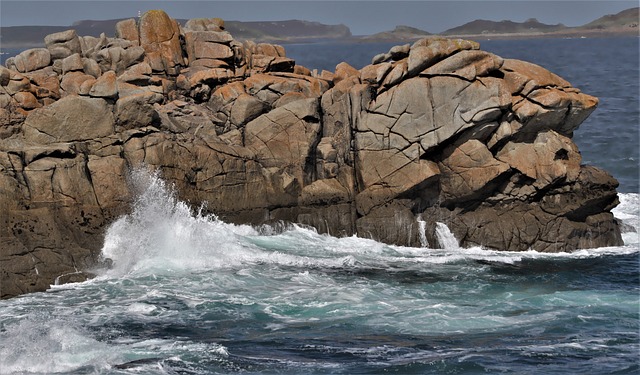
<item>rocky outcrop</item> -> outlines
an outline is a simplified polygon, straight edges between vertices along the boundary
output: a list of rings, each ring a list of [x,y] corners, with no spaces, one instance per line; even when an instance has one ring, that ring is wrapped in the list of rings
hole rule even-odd
[[[287,57],[282,46],[235,41],[219,19],[198,19],[181,26],[162,11],[150,11],[139,19],[119,22],[115,38],[80,37],[72,30],[47,36],[45,49],[25,51],[0,69],[0,293],[3,298],[47,288],[56,278],[74,280],[97,263],[106,225],[128,212],[135,193],[127,180],[130,169],[140,166],[160,170],[162,177],[173,183],[180,198],[232,222],[260,225],[282,221],[311,225],[320,232],[338,236],[359,235],[398,245],[437,247],[436,222],[446,223],[464,246],[476,245],[503,250],[569,251],[580,248],[621,244],[620,232],[610,210],[617,204],[616,181],[604,171],[581,164],[580,154],[571,140],[572,133],[597,106],[598,100],[575,89],[568,82],[538,66],[523,61],[507,60],[479,49],[477,42],[429,38],[376,55],[373,64],[359,70],[341,62],[334,71],[316,75]]]

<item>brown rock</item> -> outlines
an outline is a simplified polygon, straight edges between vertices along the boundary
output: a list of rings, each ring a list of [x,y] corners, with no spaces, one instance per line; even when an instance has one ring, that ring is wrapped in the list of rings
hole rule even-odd
[[[199,68],[203,67],[204,68],[221,68],[230,69],[231,67],[229,63],[223,60],[203,58],[204,59],[198,59],[192,62],[190,62],[190,66],[192,67]]]
[[[140,45],[145,49],[147,61],[154,71],[165,72],[172,75],[177,74],[176,67],[184,65],[184,60],[182,56],[182,49],[179,37],[180,34],[179,27],[176,21],[172,19],[162,10],[151,10],[142,15],[139,22]]]
[[[92,87],[89,93],[90,97],[107,98],[116,98],[118,95],[118,91],[116,83],[116,73],[113,71],[107,71],[97,79],[95,83]]]
[[[282,46],[231,41],[214,21],[192,21],[185,34],[185,44],[174,50],[177,24],[162,12],[152,11],[140,20],[141,48],[122,38],[79,38],[83,54],[80,71],[77,55],[29,73],[0,69],[0,268],[0,298],[46,288],[57,280],[74,280],[77,270],[96,264],[106,225],[129,210],[132,197],[127,168],[142,165],[161,171],[163,178],[175,187],[177,198],[216,214],[225,221],[260,225],[281,220],[312,225],[322,233],[368,237],[399,245],[424,246],[419,230],[423,228],[430,246],[436,246],[435,221],[445,222],[464,246],[481,246],[503,250],[571,251],[577,248],[621,244],[620,232],[610,210],[617,204],[615,179],[596,168],[581,166],[579,152],[568,136],[598,102],[539,67],[478,51],[475,42],[431,39],[392,48],[381,63],[358,70],[340,63],[334,72],[308,73],[286,58]],[[183,68],[182,49],[195,42],[223,45],[234,55],[226,60],[191,58],[189,68]],[[50,40],[51,51],[71,52],[67,43],[76,37],[69,33]],[[65,98],[54,102],[59,76]],[[33,109],[24,104],[35,99],[47,106]],[[68,94],[101,95],[109,100]]]
[[[506,60],[501,70],[505,73],[504,81],[508,88],[513,94],[513,104],[514,112],[519,122],[523,125],[522,131],[525,135],[532,135],[548,130],[553,130],[568,136],[594,111],[598,104],[598,99],[582,93],[571,87],[569,83],[556,75],[537,65],[517,60]]]
[[[350,200],[349,190],[347,190],[337,179],[334,178],[330,179],[318,180],[304,187],[301,192],[299,204],[306,206],[319,205],[332,205],[347,202]]]
[[[295,64],[293,73],[295,74],[308,76],[312,76],[312,75],[311,71],[307,68],[303,66],[299,65],[296,65]]]
[[[130,83],[135,85],[144,86],[149,85],[151,81],[152,70],[148,63],[144,62],[133,65],[122,73],[117,79],[117,81]]]
[[[83,59],[80,54],[77,53],[62,59],[62,74],[66,74],[73,71],[82,71],[84,68],[84,64]]]
[[[350,80],[356,83],[360,83],[359,80],[360,72],[356,69],[350,65],[345,62],[341,62],[336,67],[333,82],[334,80],[334,84],[338,84],[341,81],[346,80]]]
[[[267,105],[253,96],[246,94],[241,94],[234,102],[230,112],[230,120],[233,125],[237,126],[241,126],[256,118],[260,115],[267,111],[268,107]]]
[[[128,188],[127,177],[128,172],[125,160],[116,155],[101,157],[91,155],[87,163],[88,168],[98,204],[105,210],[110,210],[112,215],[120,213],[118,207],[125,206],[132,201],[131,193]]]
[[[419,240],[419,229],[415,214],[409,208],[396,200],[387,205],[375,208],[369,215],[358,218],[355,222],[357,233],[359,237],[368,238],[387,243],[392,243],[404,246],[421,246]]]
[[[569,139],[552,131],[538,134],[534,143],[508,143],[497,155],[498,160],[505,162],[534,181],[532,185],[538,189],[542,189],[559,181],[572,182],[576,180],[580,171],[581,156],[573,142]]]
[[[391,48],[388,53],[391,59],[395,61],[399,61],[408,57],[410,52],[411,47],[409,43],[404,45],[398,45]]]
[[[9,83],[11,79],[11,75],[10,70],[2,66],[0,66],[0,86],[7,86]]]
[[[55,72],[52,67],[47,67],[43,69],[25,74],[26,77],[37,87],[35,91],[39,99],[44,98],[50,98],[56,100],[60,98],[60,84],[58,75]]]
[[[82,61],[83,67],[83,71],[87,74],[92,76],[95,78],[99,78],[102,73],[102,71],[99,65],[95,60],[87,58],[83,58]]]
[[[87,96],[89,96],[92,89],[97,80],[93,78],[89,78],[91,79],[84,80],[81,84],[78,93],[78,95]]]
[[[47,66],[51,63],[51,56],[49,51],[45,48],[33,48],[22,52],[16,56],[14,61],[17,70],[22,73],[34,71],[43,68]]]
[[[26,119],[23,128],[25,139],[29,142],[44,144],[59,142],[66,142],[88,140],[108,136],[114,132],[114,120],[113,115],[106,102],[102,99],[86,98],[75,96],[68,96],[46,107],[33,110]]]
[[[227,59],[233,57],[234,53],[229,46],[233,39],[229,33],[225,32],[203,31],[185,31],[185,46],[189,61],[191,67],[197,59],[204,58],[221,59]],[[228,50],[222,47],[211,46],[208,44],[220,44],[227,47]],[[198,50],[201,48],[206,48],[205,52]],[[209,56],[201,56],[203,55],[211,55]]]
[[[85,81],[90,80],[95,81],[95,77],[79,72],[71,72],[64,75],[60,83],[60,87],[63,91],[65,95],[77,95],[81,93],[81,87]]]
[[[158,115],[153,105],[162,101],[162,95],[151,92],[145,92],[141,93],[122,97],[117,101],[115,106],[116,124],[125,129],[139,128],[151,125],[158,120]]]
[[[408,76],[414,76],[423,70],[445,58],[457,52],[464,50],[475,50],[479,49],[479,44],[475,42],[459,39],[424,38],[414,43],[411,47],[408,58]]]
[[[319,124],[318,99],[305,99],[296,101],[265,114],[246,124],[245,129],[245,144],[249,149],[254,150],[261,164],[266,167],[288,167],[292,176],[299,184],[303,182],[304,166],[318,137],[320,128]]]
[[[224,21],[219,18],[195,18],[187,21],[184,27],[186,30],[195,31],[204,31],[219,32],[224,30]]]
[[[251,67],[259,72],[293,72],[295,64],[295,61],[289,58],[283,57],[276,57],[265,55],[254,54],[252,57],[252,63]]]
[[[439,164],[441,175],[441,195],[445,204],[458,200],[466,201],[475,199],[477,195],[494,189],[487,189],[487,185],[506,172],[510,169],[509,165],[495,159],[484,144],[477,140],[472,139],[459,146],[453,146],[444,152],[445,158]]]
[[[134,46],[139,44],[139,37],[138,28],[135,19],[128,19],[117,22],[115,28],[115,32],[116,38],[119,38],[134,42]]]
[[[438,75],[454,75],[469,80],[473,80],[479,76],[486,76],[495,71],[499,70],[503,64],[503,59],[493,54],[484,51],[474,50],[463,50],[437,63],[422,71],[421,75],[429,76]]]
[[[33,94],[29,92],[18,92],[12,97],[17,101],[21,108],[28,110],[34,109],[42,106],[41,105]]]
[[[79,39],[81,47],[82,52],[82,56],[85,57],[94,59],[96,54],[103,49],[108,48],[109,44],[109,37],[108,39],[105,33],[101,33],[99,37],[88,36],[80,37]]]
[[[425,186],[435,180],[440,173],[436,164],[432,162],[418,159],[413,155],[408,156],[402,152],[380,151],[360,151],[357,155],[358,164],[360,165],[358,179],[363,181],[363,191],[356,196],[356,205],[358,212],[362,215],[367,215],[373,208],[388,202],[401,195],[409,192],[420,186]],[[385,159],[385,163],[378,162]]]
[[[367,83],[372,85],[376,85],[380,84],[389,72],[393,67],[391,63],[380,63],[382,64],[369,65],[360,70],[360,79],[363,83]]]
[[[196,41],[194,44],[194,51],[192,57],[190,57],[190,61],[203,58],[210,59],[218,59],[223,60],[228,59],[233,57],[233,52],[230,47],[226,45],[218,43],[214,43],[201,41]]]
[[[233,72],[227,69],[219,68],[215,68],[213,69],[209,69],[198,71],[188,76],[189,82],[191,87],[201,85],[216,85],[227,81],[233,77]]]
[[[50,53],[51,60],[62,59],[76,53],[83,53],[80,40],[75,30],[68,30],[48,35],[44,38],[45,44]]]

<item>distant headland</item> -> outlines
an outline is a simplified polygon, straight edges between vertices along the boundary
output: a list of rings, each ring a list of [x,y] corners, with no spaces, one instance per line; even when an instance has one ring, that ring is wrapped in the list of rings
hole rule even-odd
[[[625,10],[613,15],[605,15],[584,25],[576,27],[569,27],[562,24],[550,25],[542,23],[535,19],[529,19],[524,22],[477,20],[444,31],[440,33],[435,33],[408,26],[398,25],[395,29],[370,35],[353,35],[348,26],[342,24],[330,25],[302,20],[270,21],[256,22],[226,21],[227,29],[237,40],[250,40],[258,42],[285,43],[313,42],[330,40],[349,42],[414,41],[427,36],[461,37],[474,40],[539,38],[623,36],[638,36],[638,30],[640,7]],[[42,47],[44,37],[49,34],[59,32],[73,28],[81,35],[98,37],[102,33],[112,38],[116,24],[124,19],[112,19],[108,20],[80,20],[69,26],[22,26],[0,27],[0,49]],[[177,19],[178,23],[185,24],[187,20]]]

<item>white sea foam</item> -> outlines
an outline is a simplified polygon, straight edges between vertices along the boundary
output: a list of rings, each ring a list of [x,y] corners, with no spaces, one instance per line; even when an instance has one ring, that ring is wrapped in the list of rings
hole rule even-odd
[[[623,239],[626,245],[633,245],[636,247],[640,247],[640,194],[634,193],[630,193],[626,194],[619,194],[620,204],[615,208],[612,211],[615,217],[624,223],[628,229],[623,228],[623,234],[622,232]]]
[[[31,373],[51,373],[72,371],[84,366],[90,366],[95,369],[108,368],[111,363],[117,363],[120,356],[118,351],[106,344],[93,339],[85,330],[65,320],[56,318],[52,319],[38,316],[32,316],[16,323],[7,325],[0,333],[0,357],[2,361],[0,368],[0,374]]]
[[[505,263],[515,263],[524,259],[587,258],[611,255],[623,255],[638,252],[637,233],[627,233],[627,246],[579,250],[571,253],[541,253],[533,250],[521,252],[495,251],[477,247],[465,249],[460,248],[458,241],[444,223],[437,223],[436,234],[440,249],[412,248],[386,245],[375,241],[356,237],[337,238],[319,234],[311,228],[292,225],[282,233],[265,235],[265,229],[259,232],[250,226],[227,224],[212,216],[206,216],[191,210],[185,203],[178,200],[168,185],[157,175],[138,170],[133,176],[139,191],[132,213],[122,217],[108,229],[102,255],[113,260],[114,267],[107,274],[118,277],[129,274],[160,274],[168,272],[199,271],[228,268],[234,268],[244,272],[261,263],[303,268],[344,268],[348,269],[402,267],[423,264],[442,264],[473,260],[482,260]],[[638,228],[639,202],[638,194],[620,194],[621,203],[614,212],[617,218],[634,228]]]
[[[446,224],[438,222],[436,224],[436,236],[440,245],[442,249],[449,250],[456,250],[460,248],[459,244],[457,240]]]

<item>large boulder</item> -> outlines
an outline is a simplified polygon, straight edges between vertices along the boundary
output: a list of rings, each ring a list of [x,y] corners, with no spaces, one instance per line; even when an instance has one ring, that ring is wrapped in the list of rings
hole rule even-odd
[[[67,30],[60,32],[47,35],[44,39],[46,47],[50,53],[51,59],[54,60],[62,59],[77,53],[83,53],[81,41],[75,30]]]
[[[118,38],[124,39],[132,42],[136,45],[139,45],[140,40],[139,39],[139,33],[137,24],[135,19],[128,19],[120,21],[116,24],[115,36]]]
[[[182,47],[180,41],[180,32],[178,23],[172,19],[162,10],[150,10],[142,15],[139,21],[139,30],[140,44],[144,49],[147,61],[153,70],[157,72],[164,72],[171,75],[177,75],[179,66],[184,66],[184,60],[182,54]]]
[[[50,105],[36,110],[29,114],[24,123],[23,129],[25,140],[32,143],[43,144],[62,142],[85,141],[108,136],[114,132],[114,117],[112,111],[103,99],[74,96],[68,96]]]
[[[34,71],[45,67],[49,65],[51,61],[51,55],[49,51],[45,48],[33,48],[22,52],[15,57],[14,62],[16,67],[18,71],[23,73],[28,72]]]

